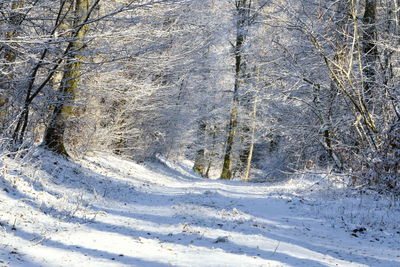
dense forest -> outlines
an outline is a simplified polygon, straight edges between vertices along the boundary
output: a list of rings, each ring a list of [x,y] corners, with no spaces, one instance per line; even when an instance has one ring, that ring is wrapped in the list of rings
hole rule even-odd
[[[400,0],[0,0],[0,267],[85,266],[194,267],[271,266],[282,267],[365,266],[400,267]]]
[[[314,169],[351,174],[351,186],[373,186],[381,190],[400,191],[400,0],[122,0],[0,0],[0,120],[2,149],[12,153],[38,145],[67,157],[79,157],[91,151],[107,151],[142,162],[160,156],[170,159],[188,159],[194,162],[194,170],[203,177],[244,180],[279,179],[299,170]]]

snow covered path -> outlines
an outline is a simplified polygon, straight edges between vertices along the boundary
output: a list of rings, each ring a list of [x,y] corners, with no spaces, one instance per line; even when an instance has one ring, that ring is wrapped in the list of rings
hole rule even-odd
[[[251,266],[400,266],[400,233],[395,236],[379,232],[361,230],[355,233],[336,222],[314,214],[313,203],[302,197],[294,195],[292,189],[288,185],[247,184],[238,182],[200,179],[183,165],[154,164],[140,165],[128,161],[106,156],[93,157],[74,163],[41,156],[40,160],[34,158],[30,166],[21,167],[11,160],[3,164],[0,199],[0,266]]]

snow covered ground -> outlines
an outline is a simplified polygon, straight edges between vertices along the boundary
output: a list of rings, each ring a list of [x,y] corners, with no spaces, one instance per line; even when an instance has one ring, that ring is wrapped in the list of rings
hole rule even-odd
[[[206,180],[198,177],[184,164],[163,162],[140,165],[132,162],[103,154],[71,162],[56,158],[50,154],[35,150],[33,154],[18,162],[5,156],[1,157],[0,180],[0,266],[270,266],[400,266],[400,208],[397,202],[370,192],[361,193],[344,188],[321,177],[308,177],[281,184],[247,184],[235,181]]]

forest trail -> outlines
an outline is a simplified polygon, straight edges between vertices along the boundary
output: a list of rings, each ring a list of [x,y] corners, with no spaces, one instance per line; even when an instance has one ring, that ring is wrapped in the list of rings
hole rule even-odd
[[[321,208],[330,208],[321,203],[314,202],[296,193],[290,183],[270,185],[266,184],[247,184],[235,181],[208,180],[197,177],[185,164],[155,163],[140,165],[127,160],[104,155],[73,162],[55,159],[49,155],[32,156],[29,164],[20,167],[15,161],[5,159],[2,167],[4,179],[0,183],[2,190],[0,194],[0,266],[206,266],[347,266],[400,266],[400,235],[385,238],[385,233],[353,228],[328,219],[314,211]]]

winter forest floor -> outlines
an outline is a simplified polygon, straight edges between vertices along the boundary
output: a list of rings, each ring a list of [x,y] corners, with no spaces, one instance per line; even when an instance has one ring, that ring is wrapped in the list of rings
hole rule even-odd
[[[6,157],[1,157],[0,183],[0,266],[270,266],[400,266],[400,208],[398,202],[371,192],[362,192],[348,189],[316,175],[276,184],[258,183],[243,183],[235,181],[208,180],[200,178],[191,172],[189,167],[182,163],[159,162],[139,165],[133,162],[102,154],[72,162],[57,158],[47,153],[37,151],[23,160],[16,161]]]

